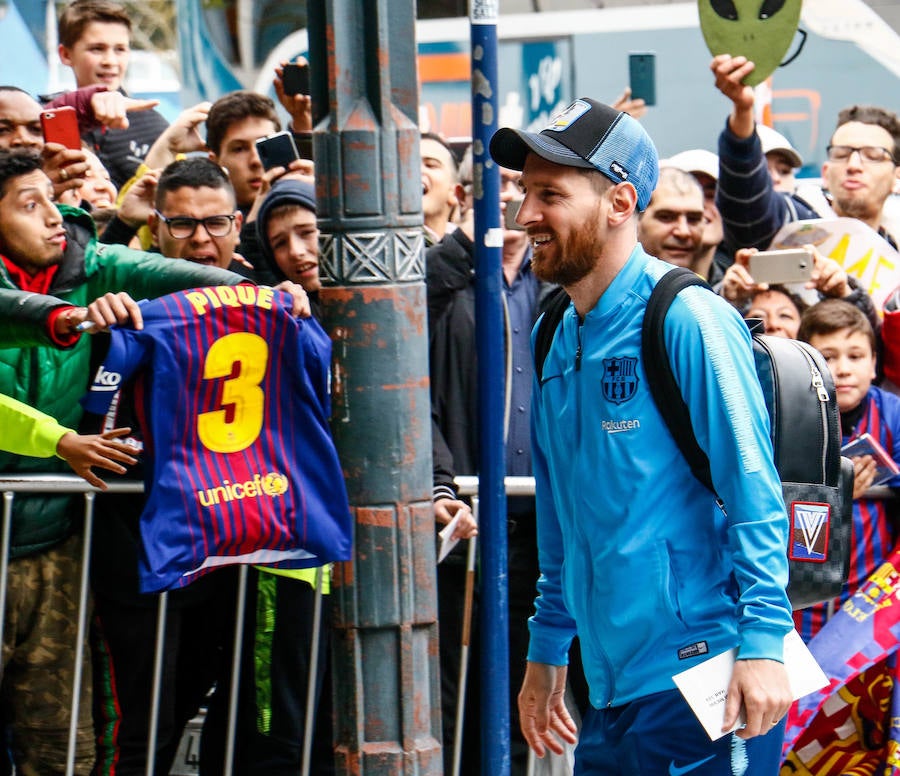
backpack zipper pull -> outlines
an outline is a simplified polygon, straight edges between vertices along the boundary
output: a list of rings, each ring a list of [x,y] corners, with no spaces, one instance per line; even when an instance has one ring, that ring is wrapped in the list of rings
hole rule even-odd
[[[825,388],[822,376],[818,369],[814,365],[810,365],[812,376],[812,385],[816,390],[819,400],[824,403],[829,401],[829,396]]]

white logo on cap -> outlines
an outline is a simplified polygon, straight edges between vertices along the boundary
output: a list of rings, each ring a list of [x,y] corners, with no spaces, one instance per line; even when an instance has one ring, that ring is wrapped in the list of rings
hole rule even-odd
[[[622,180],[625,181],[628,179],[629,175],[628,171],[619,163],[617,161],[613,161],[610,165],[610,171]]]
[[[591,110],[591,105],[583,100],[576,100],[558,115],[553,118],[548,126],[542,131],[553,131],[560,132],[565,130],[578,119],[586,113]]]

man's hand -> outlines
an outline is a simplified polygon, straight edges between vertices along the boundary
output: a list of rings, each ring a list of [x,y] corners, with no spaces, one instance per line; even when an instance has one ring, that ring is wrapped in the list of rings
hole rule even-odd
[[[84,151],[77,149],[70,149],[58,143],[46,143],[41,152],[41,165],[44,172],[50,178],[53,188],[55,197],[58,201],[67,192],[81,187],[85,176],[90,166]]]
[[[754,107],[754,93],[753,88],[744,84],[742,80],[755,69],[755,64],[744,56],[733,57],[727,54],[722,54],[713,59],[710,67],[715,76],[715,87],[731,101],[733,106],[728,128],[739,138],[749,138],[755,130]]]
[[[761,659],[739,660],[735,661],[735,666],[727,693],[723,731],[731,730],[737,723],[742,706],[745,712],[745,727],[735,732],[738,737],[745,739],[767,734],[787,713],[792,703],[789,681],[783,664],[773,660]]]
[[[847,274],[835,259],[826,258],[811,244],[802,246],[813,255],[814,265],[810,281],[806,283],[806,288],[815,288],[825,296],[835,298],[844,298],[852,294]]]
[[[212,103],[207,101],[200,103],[183,110],[155,141],[145,157],[144,162],[148,167],[155,169],[163,169],[173,160],[178,153],[187,153],[206,150],[205,140],[200,135],[199,126],[207,120]]]
[[[272,186],[276,181],[282,178],[288,179],[303,180],[315,186],[314,169],[314,161],[303,159],[295,159],[286,166],[275,166],[265,171],[262,178],[260,187],[256,195],[252,206],[245,219],[245,223],[249,224],[256,220],[261,206]]]
[[[616,110],[627,113],[637,120],[647,113],[647,107],[643,98],[631,99],[631,87],[626,87],[622,93],[609,105]]]
[[[290,294],[293,302],[292,307],[292,316],[299,317],[307,318],[311,316],[311,308],[309,299],[304,289],[298,284],[286,280],[273,287],[278,291],[283,291]]]
[[[144,326],[139,304],[125,292],[114,293],[110,292],[97,299],[88,306],[85,322],[90,321],[93,325],[91,333],[107,330],[110,326],[130,321],[136,330],[141,330]]]
[[[749,260],[752,255],[758,252],[756,248],[743,248],[736,251],[734,263],[728,267],[722,280],[721,295],[735,306],[739,307],[756,293],[768,288],[767,284],[760,284],[755,282],[749,272]]]
[[[564,752],[563,743],[575,744],[577,728],[569,713],[564,701],[567,671],[567,666],[556,666],[528,661],[518,700],[521,730],[528,744],[538,757],[543,758],[547,748],[558,755]]]
[[[108,489],[106,483],[94,474],[91,467],[97,466],[122,475],[127,471],[122,464],[131,465],[137,464],[137,459],[133,456],[134,448],[116,440],[130,433],[131,428],[117,428],[99,435],[81,435],[71,432],[64,434],[57,444],[57,454],[65,460],[77,475],[82,477],[90,484],[102,490]]]
[[[128,97],[117,91],[97,91],[91,97],[90,102],[96,123],[117,129],[125,129],[130,125],[126,114],[130,111],[142,111],[151,109],[159,105],[159,100],[151,99],[136,99]]]
[[[479,531],[473,514],[469,505],[462,501],[457,499],[442,498],[434,502],[435,521],[443,525],[447,525],[459,514],[460,520],[451,538],[459,540],[473,538]]]

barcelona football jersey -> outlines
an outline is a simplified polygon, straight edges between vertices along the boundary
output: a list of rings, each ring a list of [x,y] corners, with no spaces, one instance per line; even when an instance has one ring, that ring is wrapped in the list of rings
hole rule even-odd
[[[140,580],[143,593],[181,587],[216,566],[234,563],[268,564],[288,568],[304,568],[350,558],[352,526],[344,480],[328,425],[330,340],[315,320],[292,317],[290,295],[269,288],[244,285],[187,290],[142,303],[143,330],[114,326],[107,355],[82,403],[89,412],[104,414],[121,386],[133,378],[136,409],[143,434],[146,505],[141,516]]]

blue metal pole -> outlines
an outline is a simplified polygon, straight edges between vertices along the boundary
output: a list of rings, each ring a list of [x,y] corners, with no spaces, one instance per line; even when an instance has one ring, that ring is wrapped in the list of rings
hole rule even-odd
[[[504,485],[505,457],[503,430],[505,369],[502,300],[502,256],[503,232],[500,226],[500,174],[488,151],[490,138],[497,129],[497,28],[498,0],[472,0],[470,13],[472,66],[473,168],[475,223],[476,316],[480,450],[479,471],[480,528],[479,544],[481,551],[480,575],[482,769],[483,776],[508,776],[510,765],[509,662],[507,584],[507,515]]]

